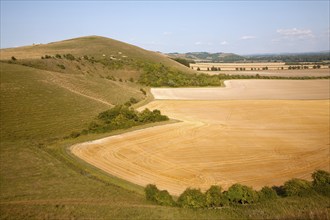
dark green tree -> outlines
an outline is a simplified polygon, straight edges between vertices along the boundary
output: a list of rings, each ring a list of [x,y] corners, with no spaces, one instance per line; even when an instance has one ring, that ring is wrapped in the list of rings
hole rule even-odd
[[[205,195],[199,190],[201,189],[194,189],[188,188],[180,195],[177,202],[179,206],[186,208],[202,208],[206,206],[206,200]]]

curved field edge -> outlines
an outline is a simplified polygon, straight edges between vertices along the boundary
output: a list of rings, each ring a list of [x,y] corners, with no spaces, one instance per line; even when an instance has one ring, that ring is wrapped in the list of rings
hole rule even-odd
[[[90,134],[73,139],[65,140],[48,147],[49,152],[53,153],[54,155],[62,160],[74,169],[83,175],[85,175],[89,178],[102,182],[106,184],[113,184],[127,190],[136,192],[141,195],[144,195],[144,187],[138,185],[123,179],[110,174],[94,166],[82,159],[78,157],[72,153],[72,148],[77,145],[84,143],[102,139],[138,130],[142,130],[148,128],[157,126],[161,126],[167,124],[177,123],[179,121],[171,119],[170,121],[152,123],[133,127],[128,129],[124,129],[116,130],[111,132],[99,134]]]

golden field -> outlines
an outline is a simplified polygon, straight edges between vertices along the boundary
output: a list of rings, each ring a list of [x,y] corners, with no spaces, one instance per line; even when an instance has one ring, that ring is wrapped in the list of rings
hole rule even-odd
[[[150,183],[156,184],[160,189],[167,189],[171,194],[179,195],[186,187],[194,187],[206,189],[213,184],[218,184],[226,188],[235,183],[240,183],[252,186],[258,189],[265,185],[280,185],[292,177],[310,179],[310,173],[317,169],[329,170],[329,97],[329,80],[308,81],[314,86],[307,87],[305,93],[299,95],[300,90],[294,91],[287,88],[287,95],[280,93],[280,95],[258,100],[258,94],[267,94],[270,90],[278,89],[285,90],[281,86],[289,81],[241,81],[236,83],[244,84],[253,82],[254,86],[263,85],[256,93],[256,98],[225,100],[173,100],[157,100],[157,92],[155,96],[156,100],[143,107],[160,110],[171,118],[179,120],[181,122],[131,132],[102,139],[72,146],[71,150],[77,156],[91,164],[111,174],[143,186]],[[305,87],[302,83],[306,81],[290,81],[291,87]],[[313,93],[313,97],[305,97],[309,93]]]

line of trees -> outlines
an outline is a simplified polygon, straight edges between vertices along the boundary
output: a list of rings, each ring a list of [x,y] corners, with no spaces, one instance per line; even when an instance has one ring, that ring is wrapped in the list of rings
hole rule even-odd
[[[194,63],[192,64],[197,63],[193,60],[190,60],[182,58],[170,58],[173,59],[175,61],[188,67],[190,67],[190,63]]]
[[[223,80],[236,79],[291,79],[295,80],[320,79],[329,79],[329,76],[322,76],[318,77],[310,76],[292,77],[274,76],[262,76],[258,74],[254,75],[236,75],[220,74],[216,75],[200,74],[192,74],[186,73],[167,67],[162,64],[145,64],[141,75],[138,81],[139,83],[147,86],[158,87],[174,87],[205,86],[223,86]]]
[[[131,104],[137,103],[137,99],[132,98],[124,105],[118,105],[106,111],[99,113],[97,117],[94,121],[89,124],[88,128],[83,130],[80,132],[72,132],[70,136],[71,138],[75,138],[81,135],[84,135],[90,133],[102,133],[120,129],[125,129],[140,125],[157,122],[170,120],[167,116],[161,114],[160,110],[156,109],[152,111],[147,108],[140,112],[139,112],[129,106],[133,105]]]
[[[138,81],[140,83],[147,86],[160,87],[177,87],[200,86],[221,86],[222,82],[217,75],[212,76],[207,74],[191,74],[182,72],[172,68],[167,67],[160,63],[153,64],[149,63],[145,63],[143,67],[143,72],[140,77]]]
[[[160,205],[167,206],[176,206],[186,208],[214,208],[232,205],[260,203],[271,200],[274,200],[283,197],[288,197],[292,196],[305,197],[319,194],[330,198],[330,173],[323,170],[317,170],[312,175],[313,181],[309,181],[295,178],[285,182],[283,186],[277,187],[271,187],[265,186],[260,191],[256,191],[251,187],[240,184],[235,184],[230,187],[224,192],[220,186],[213,185],[204,193],[199,189],[188,188],[180,195],[176,202],[173,198],[166,190],[159,190],[155,185],[151,184],[147,185],[145,189],[146,199]]]

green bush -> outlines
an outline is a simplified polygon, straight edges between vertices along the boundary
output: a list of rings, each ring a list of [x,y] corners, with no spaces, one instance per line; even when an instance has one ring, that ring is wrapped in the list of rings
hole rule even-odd
[[[306,196],[312,194],[312,190],[313,191],[311,182],[310,182],[306,180],[294,178],[284,183],[284,186],[283,186],[285,193],[286,196],[301,196],[299,197]]]
[[[174,206],[175,204],[175,203],[171,195],[165,190],[160,191],[156,186],[152,184],[148,184],[145,188],[145,192],[146,198],[148,201],[151,201],[156,203],[160,205],[167,206]]]
[[[11,58],[12,61],[16,61],[17,60],[13,55]]]
[[[205,192],[206,206],[211,207],[218,207],[223,206],[227,204],[225,201],[227,200],[228,201],[222,193],[221,190],[222,190],[220,186],[217,186],[213,185]]]
[[[156,203],[163,206],[174,206],[175,204],[175,203],[172,197],[168,192],[167,190],[161,190],[163,191],[158,191],[155,196]]]
[[[206,207],[206,198],[204,194],[198,189],[194,189],[188,188],[180,195],[177,202],[179,206],[186,208],[201,208]]]
[[[78,132],[74,131],[76,132],[72,132],[70,135],[71,138],[76,138],[80,136],[80,132]]]
[[[146,91],[142,88],[139,90],[145,95],[146,95]]]
[[[60,54],[56,54],[55,57],[59,59],[61,59],[62,58]]]
[[[133,97],[131,97],[129,101],[130,101],[131,104],[135,104],[138,103],[138,100]]]
[[[155,186],[157,185],[149,184],[145,187],[145,192],[146,198],[149,202],[150,201],[156,202],[156,195],[158,192],[159,191],[157,187]]]
[[[57,64],[58,67],[62,69],[65,69],[65,66],[62,64]]]
[[[228,199],[229,199],[231,203],[236,204],[246,204],[246,203],[250,204],[258,201],[258,197],[256,192],[250,187],[239,184],[234,184],[228,189],[227,193]]]
[[[330,173],[326,171],[322,170],[316,170],[312,175],[313,180],[312,185],[313,183],[313,189],[320,194],[323,195],[330,197]]]
[[[325,185],[330,184],[330,173],[326,171],[322,170],[318,170],[316,171],[312,174],[313,182],[313,186],[321,185]]]
[[[278,196],[276,192],[273,188],[266,186],[265,186],[258,192],[259,198],[259,200],[262,201],[272,200],[278,198]]]
[[[67,59],[73,61],[71,60],[75,60],[75,57],[71,54],[66,54],[62,56]]]

